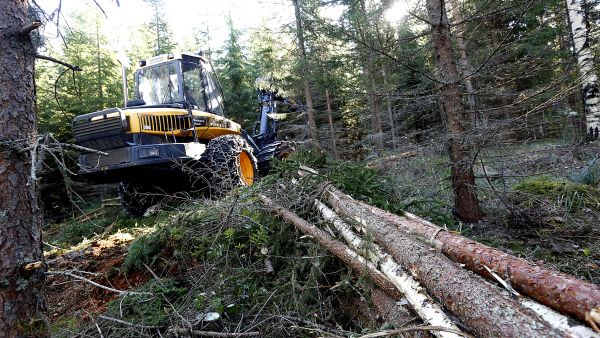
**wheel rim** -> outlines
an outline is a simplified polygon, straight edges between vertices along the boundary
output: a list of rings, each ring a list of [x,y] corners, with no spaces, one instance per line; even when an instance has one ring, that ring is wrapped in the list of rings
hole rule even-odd
[[[247,186],[251,186],[253,184],[255,173],[253,164],[249,154],[243,150],[239,156],[239,160],[241,172],[241,176],[242,180]]]

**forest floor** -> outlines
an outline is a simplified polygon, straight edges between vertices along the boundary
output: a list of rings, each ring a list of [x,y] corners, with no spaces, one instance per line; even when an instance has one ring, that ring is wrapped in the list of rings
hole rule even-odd
[[[490,149],[481,153],[482,160],[476,167],[479,194],[486,217],[478,224],[464,225],[452,216],[452,192],[448,178],[449,172],[443,149],[416,147],[383,155],[369,161],[348,163],[304,153],[278,165],[278,173],[264,179],[253,189],[236,191],[223,200],[197,200],[176,208],[167,207],[143,218],[129,219],[119,207],[109,209],[98,217],[87,221],[74,220],[50,226],[45,232],[47,264],[52,271],[69,271],[115,289],[152,292],[154,297],[133,296],[119,297],[114,293],[62,276],[48,277],[46,292],[50,317],[54,324],[54,335],[60,337],[83,333],[94,336],[100,329],[104,336],[132,337],[157,334],[153,327],[178,326],[191,323],[205,329],[235,332],[239,328],[269,332],[269,337],[364,333],[403,325],[416,319],[406,310],[406,316],[392,321],[381,320],[390,307],[405,309],[405,304],[390,302],[367,280],[357,277],[340,262],[295,229],[264,211],[257,201],[256,195],[280,186],[289,187],[290,178],[301,164],[319,169],[323,177],[355,197],[393,212],[409,211],[483,243],[596,283],[600,283],[600,193],[597,187],[597,168],[588,155],[600,153],[597,145],[569,146],[558,143],[545,142]],[[318,196],[319,191],[286,189],[281,203],[310,219],[310,196]],[[134,324],[130,326],[99,318],[99,314]],[[216,322],[207,318],[214,314],[220,318]]]
[[[392,194],[401,205],[402,209],[416,214],[480,242],[596,283],[600,283],[600,166],[596,159],[600,151],[598,144],[571,145],[556,141],[545,141],[531,144],[491,146],[480,153],[480,161],[474,165],[479,197],[486,217],[478,224],[464,225],[452,216],[453,195],[448,178],[449,170],[444,150],[439,148],[423,148],[411,151],[410,156],[400,159],[393,164],[382,161],[372,161],[382,174],[391,180]]]

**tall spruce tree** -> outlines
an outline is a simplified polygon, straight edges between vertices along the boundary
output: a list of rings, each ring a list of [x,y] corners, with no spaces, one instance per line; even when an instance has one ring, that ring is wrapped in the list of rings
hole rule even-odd
[[[144,27],[154,35],[154,39],[150,42],[155,55],[164,54],[173,52],[176,46],[174,42],[172,33],[168,23],[164,18],[165,17],[163,0],[144,0],[144,2],[148,3],[153,11],[153,15]]]
[[[235,28],[230,15],[227,19],[227,24],[229,31],[229,36],[222,50],[222,56],[217,61],[220,70],[219,73],[225,96],[226,105],[232,118],[245,127],[249,127],[255,118],[255,114],[253,110],[256,100],[248,62],[241,43],[241,32]]]

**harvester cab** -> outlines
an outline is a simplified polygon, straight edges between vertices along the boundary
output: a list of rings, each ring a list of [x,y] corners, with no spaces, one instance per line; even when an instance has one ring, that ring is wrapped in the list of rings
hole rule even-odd
[[[123,206],[133,215],[142,215],[148,207],[156,203],[159,195],[177,191],[206,188],[213,194],[219,195],[238,185],[252,185],[259,172],[264,172],[270,159],[279,155],[282,143],[276,140],[276,123],[268,122],[275,108],[271,102],[263,101],[260,106],[270,105],[268,109],[261,109],[261,118],[271,128],[256,140],[242,129],[240,125],[226,117],[226,110],[220,85],[210,62],[203,57],[195,54],[182,53],[161,55],[140,62],[140,66],[135,72],[135,91],[133,100],[127,100],[126,79],[124,75],[125,107],[108,109],[78,116],[73,121],[72,130],[77,144],[90,150],[81,154],[79,160],[80,167],[79,176],[95,183],[119,183],[119,193]]]

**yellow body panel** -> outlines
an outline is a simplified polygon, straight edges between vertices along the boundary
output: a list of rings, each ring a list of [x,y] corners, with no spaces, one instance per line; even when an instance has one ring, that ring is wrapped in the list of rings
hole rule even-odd
[[[140,108],[124,110],[125,115],[129,126],[127,133],[136,133],[158,135],[172,135],[176,137],[187,137],[192,136],[191,123],[190,123],[188,111],[184,109],[170,108],[148,108],[140,107]],[[222,135],[231,134],[240,134],[242,129],[240,125],[222,116],[198,110],[193,110],[192,113],[195,120],[201,120],[205,121],[205,125],[201,126],[196,126],[196,132],[199,139],[211,139]]]

